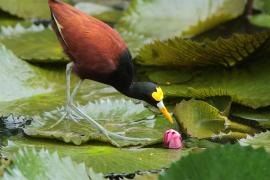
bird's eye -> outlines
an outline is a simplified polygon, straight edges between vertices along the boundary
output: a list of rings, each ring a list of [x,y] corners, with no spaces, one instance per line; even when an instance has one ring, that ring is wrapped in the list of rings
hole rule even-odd
[[[152,93],[152,97],[157,101],[159,102],[163,100],[164,96],[164,94],[161,88],[159,87],[157,87],[155,92]]]

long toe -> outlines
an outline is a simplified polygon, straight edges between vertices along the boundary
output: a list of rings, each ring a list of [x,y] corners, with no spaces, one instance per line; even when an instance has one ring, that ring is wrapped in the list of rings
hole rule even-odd
[[[66,111],[63,116],[62,114],[62,117],[55,123],[48,128],[51,129],[55,127],[59,124],[64,121],[68,114]]]

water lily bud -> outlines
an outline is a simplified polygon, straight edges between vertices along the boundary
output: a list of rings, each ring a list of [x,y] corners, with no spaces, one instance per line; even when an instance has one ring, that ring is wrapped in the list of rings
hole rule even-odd
[[[170,149],[181,149],[183,147],[182,140],[180,133],[172,129],[170,129],[165,132],[163,140],[164,146]]]

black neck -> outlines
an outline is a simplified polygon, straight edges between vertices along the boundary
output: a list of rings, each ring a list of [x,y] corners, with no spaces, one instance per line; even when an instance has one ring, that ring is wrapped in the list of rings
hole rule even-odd
[[[128,88],[124,89],[118,89],[119,91],[129,97],[142,100],[147,102],[153,105],[157,103],[156,102],[155,103],[152,97],[152,94],[155,90],[157,86],[156,85],[156,84],[149,82],[132,82],[130,86]]]

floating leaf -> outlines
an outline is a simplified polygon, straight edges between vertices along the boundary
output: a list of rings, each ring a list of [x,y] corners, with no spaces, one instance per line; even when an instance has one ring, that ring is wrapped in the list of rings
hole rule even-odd
[[[211,106],[205,102],[201,101],[192,100],[190,101],[183,101],[175,107],[175,115],[178,122],[180,123],[187,134],[193,136],[191,137],[204,138],[209,138],[213,136],[214,134],[218,134],[219,132],[224,130],[225,126],[224,126],[226,119],[227,121],[226,117],[220,115],[218,110]]]
[[[266,128],[270,128],[270,111],[269,107],[262,108],[258,109],[252,109],[247,107],[241,106],[235,106],[232,108],[231,115],[232,116],[238,118],[240,118],[244,120],[251,121],[260,126]]]
[[[232,102],[232,98],[228,96],[216,96],[214,97],[209,97],[205,99],[209,104],[215,107],[219,110],[221,114],[228,117],[230,114],[231,106]]]
[[[251,133],[257,132],[253,128],[240,124],[231,121],[226,117],[220,114],[219,110],[203,101],[195,100],[185,101],[184,99],[181,103],[176,106],[175,111],[175,116],[177,120],[181,125],[185,132],[192,137],[195,137],[200,139],[207,138],[216,138],[216,136],[222,132],[229,131],[227,130],[232,130],[236,132]],[[236,136],[231,136],[234,137]]]
[[[25,25],[31,25],[31,22],[26,22],[21,19],[18,18],[7,14],[3,12],[0,9],[0,25],[1,27],[6,26],[13,26],[19,23],[23,23]]]
[[[67,57],[64,53],[62,48],[59,43],[55,35],[52,30],[48,29],[47,29],[43,31],[33,32],[28,32],[16,35],[0,37],[0,42],[4,44],[7,48],[11,49],[17,56],[25,60],[32,62],[41,62],[45,63],[56,62],[68,62],[68,58]]]
[[[171,162],[178,160],[180,157],[188,154],[190,150],[189,149],[185,149],[181,151],[170,150],[162,148],[121,148],[117,148],[110,146],[106,146],[97,143],[79,146],[75,146],[73,145],[60,143],[56,141],[49,141],[38,139],[29,138],[16,136],[17,137],[11,137],[7,146],[2,150],[7,154],[16,154],[19,148],[34,148],[38,150],[43,149],[47,149],[50,153],[57,151],[60,157],[64,157],[69,156],[74,161],[78,163],[84,162],[88,167],[92,167],[95,172],[101,172],[105,174],[110,173],[132,173],[138,170],[147,171],[147,170],[158,169],[169,166]]]
[[[139,54],[136,58],[137,62],[144,65],[165,66],[203,66],[212,65],[233,66],[236,64],[245,60],[257,50],[265,45],[266,42],[268,42],[270,36],[270,32],[260,32],[262,33],[250,34],[235,34],[229,38],[225,39],[223,38],[219,38],[213,41],[211,40],[205,40],[202,42],[197,42],[193,40],[187,39],[183,39],[178,37],[164,41],[157,41],[142,48]]]
[[[270,18],[270,1],[268,0],[254,0],[253,5],[254,5],[253,8],[262,12],[261,14],[255,14],[249,17],[249,20],[252,24],[263,27],[270,27],[270,22],[269,24]]]
[[[261,14],[257,15],[254,15],[250,17],[249,18],[250,22],[255,25],[265,27],[270,27],[270,15],[268,14]]]
[[[0,81],[5,83],[1,83],[0,94],[0,102],[14,100],[16,99],[30,97],[35,95],[42,94],[52,92],[53,88],[53,84],[49,85],[47,79],[41,75],[41,70],[33,66],[28,64],[20,59],[17,58],[14,54],[7,50],[4,46],[0,44],[0,59],[1,63],[0,70],[1,74],[0,77]]]
[[[208,149],[201,153],[195,153],[183,158],[176,162],[172,164],[170,168],[166,171],[160,175],[160,180],[175,180],[180,178],[184,180],[198,180],[196,179],[205,180],[230,179],[234,180],[241,179],[257,179],[266,180],[270,175],[268,168],[270,159],[270,154],[261,149],[254,150],[253,148],[249,147],[242,147],[238,145],[227,145],[227,146],[210,149]]]
[[[45,30],[45,27],[42,25],[34,25],[34,24],[29,27],[25,27],[19,23],[14,26],[7,26],[1,27],[0,37],[1,36],[3,38],[7,36],[19,36],[17,35],[22,34],[30,32],[39,32]]]
[[[51,180],[56,179],[79,179],[83,180],[96,179],[104,179],[102,174],[97,174],[91,169],[86,168],[84,163],[78,164],[73,162],[70,157],[60,158],[57,152],[51,154],[46,150],[43,149],[38,152],[34,149],[29,149],[23,148],[25,149],[20,149],[13,159],[13,166],[8,168],[7,173],[4,174],[3,180],[27,179],[47,179]]]
[[[21,18],[28,19],[50,19],[50,12],[48,6],[48,1],[46,0],[35,0],[37,1],[29,0],[0,0],[0,9],[11,14]],[[63,1],[67,2],[70,0],[64,0]]]
[[[72,2],[76,4],[77,3],[86,2],[98,4],[103,6],[107,6],[112,8],[125,9],[126,6],[128,6],[130,0],[109,0],[111,1],[105,0],[71,0]]]
[[[193,36],[211,28],[218,24],[232,19],[242,14],[245,6],[245,1],[243,0],[236,1],[230,0],[212,0],[208,1],[186,0],[181,1],[175,0],[169,3],[165,0],[158,0],[154,1],[144,0],[137,0],[132,2],[125,16],[120,21],[118,25],[118,29],[123,32],[122,34],[124,38],[128,43],[130,42],[129,46],[135,53],[145,43],[155,39],[159,39],[163,40],[177,35],[181,35],[184,31],[185,35]],[[137,34],[144,37],[142,39],[134,38],[135,41],[128,41],[133,34]],[[133,47],[134,42],[137,45]]]
[[[113,22],[113,23],[119,20],[121,17],[123,13],[119,10],[115,10],[114,8],[108,6],[96,4],[97,3],[87,2],[80,2],[74,6],[78,9],[79,9],[84,12],[101,20],[107,22]]]
[[[240,145],[245,146],[251,145],[252,147],[257,148],[261,147],[265,147],[267,151],[270,151],[270,131],[268,131],[263,133],[257,134],[253,137],[252,136],[248,136],[247,138],[240,139],[239,141]]]
[[[266,13],[270,13],[270,1],[268,0],[254,0],[254,9],[256,9],[262,11]]]
[[[89,2],[80,2],[76,4],[75,7],[80,10],[90,15],[95,15],[110,11],[114,10],[110,7],[106,6],[104,6],[97,4]]]
[[[148,78],[152,81],[160,84],[165,85],[175,84],[184,83],[192,79],[193,73],[189,71],[185,71],[167,70],[162,70],[158,71],[149,71],[148,76]]]
[[[233,102],[249,107],[256,108],[270,106],[270,85],[266,82],[270,82],[270,76],[267,75],[270,70],[270,61],[268,61],[268,58],[259,58],[229,69],[218,67],[200,68],[191,70],[194,75],[193,75],[192,79],[185,83],[171,85],[169,86],[162,86],[163,90],[164,90],[166,95],[170,97],[184,97],[203,98],[213,96],[228,96],[232,97]]]
[[[105,101],[98,101],[94,103],[90,103],[84,106],[78,106],[84,113],[95,120],[98,120],[99,123],[112,132],[119,133],[125,136],[141,138],[151,138],[151,141],[139,141],[141,142],[124,141],[116,140],[124,146],[135,145],[143,145],[159,143],[162,141],[163,133],[168,127],[162,127],[166,122],[163,117],[155,119],[153,114],[141,104],[134,104],[133,102],[126,100],[115,100],[113,101],[107,100]],[[79,124],[69,119],[54,128],[49,128],[55,123],[64,115],[64,109],[60,109],[49,112],[45,112],[37,116],[33,116],[34,120],[33,125],[23,130],[28,135],[33,137],[52,138],[58,139],[67,143],[72,143],[79,145],[91,140],[98,140],[104,142],[108,142],[107,138],[91,125],[88,121],[81,119]]]

